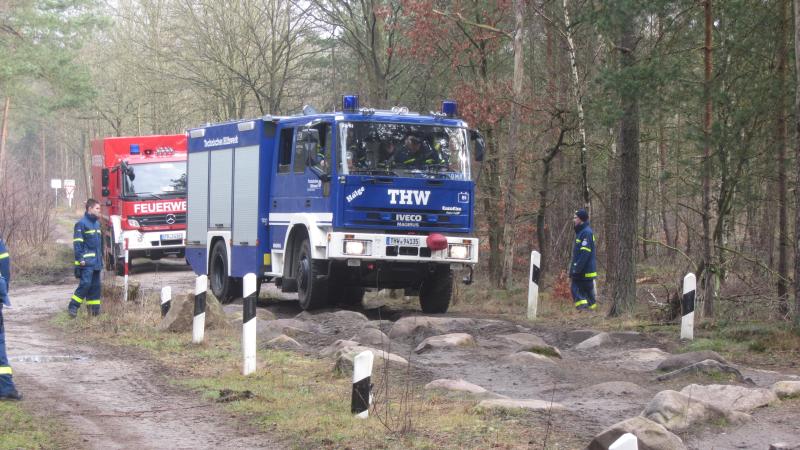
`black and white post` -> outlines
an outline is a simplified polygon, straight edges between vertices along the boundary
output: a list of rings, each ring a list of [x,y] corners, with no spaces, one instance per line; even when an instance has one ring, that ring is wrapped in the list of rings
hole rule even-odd
[[[539,282],[540,272],[541,256],[539,252],[534,250],[531,254],[531,256],[528,299],[527,318],[531,320],[535,319],[537,314],[538,306]]]
[[[355,356],[354,361],[353,381],[351,407],[351,412],[358,418],[364,419],[368,418],[369,408],[371,401],[371,376],[374,356],[372,352],[367,350],[362,352]]]
[[[694,273],[689,273],[684,277],[683,284],[683,292],[681,304],[682,317],[681,324],[681,339],[693,340],[694,317],[696,290],[696,277]]]
[[[257,331],[256,318],[256,275],[252,273],[248,273],[243,278],[243,319],[242,340],[243,356],[244,360],[243,365],[243,375],[248,375],[252,373],[256,370],[256,335]]]
[[[638,450],[638,439],[634,434],[630,433],[625,433],[617,439],[614,443],[609,446],[609,450]]]
[[[202,343],[204,338],[205,318],[206,301],[207,279],[207,275],[201,275],[196,278],[195,291],[193,324],[192,333],[192,343],[197,344]]]
[[[171,286],[166,286],[162,287],[161,294],[161,314],[163,318],[168,312],[170,308],[171,304]]]

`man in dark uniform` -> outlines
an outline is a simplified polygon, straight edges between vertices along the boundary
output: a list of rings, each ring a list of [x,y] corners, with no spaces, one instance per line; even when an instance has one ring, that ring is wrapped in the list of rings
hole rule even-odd
[[[102,238],[99,219],[100,211],[100,203],[93,199],[88,199],[86,203],[86,210],[84,216],[75,224],[73,237],[75,276],[80,280],[77,288],[72,296],[68,306],[68,311],[71,317],[76,317],[79,307],[84,303],[88,306],[91,314],[95,316],[100,315],[101,299],[101,280],[100,274],[103,268],[103,259]]]
[[[408,168],[420,169],[428,165],[441,164],[440,159],[434,150],[419,136],[415,134],[410,134],[405,140],[403,148],[395,154],[394,159],[395,163],[401,166]]]
[[[572,254],[572,261],[570,266],[571,290],[576,310],[595,310],[597,306],[595,298],[594,280],[597,276],[596,267],[595,240],[592,229],[589,225],[589,217],[587,211],[579,208],[575,213],[573,220],[576,238]]]
[[[2,238],[0,238],[0,297],[2,297],[2,302],[0,302],[0,400],[21,400],[22,396],[16,389],[15,385],[12,378],[12,370],[9,363],[6,351],[5,340],[5,333],[3,317],[3,306],[10,306],[10,302],[8,296],[8,291],[10,284],[10,255]]]

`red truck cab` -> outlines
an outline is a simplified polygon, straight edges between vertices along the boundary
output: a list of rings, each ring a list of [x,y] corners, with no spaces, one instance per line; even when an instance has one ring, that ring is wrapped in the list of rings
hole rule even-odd
[[[186,134],[104,138],[92,141],[92,195],[102,203],[101,221],[103,230],[105,259],[107,268],[122,272],[125,241],[128,247],[130,260],[136,257],[148,257],[154,260],[167,256],[185,257],[186,214],[186,175],[187,139]]]

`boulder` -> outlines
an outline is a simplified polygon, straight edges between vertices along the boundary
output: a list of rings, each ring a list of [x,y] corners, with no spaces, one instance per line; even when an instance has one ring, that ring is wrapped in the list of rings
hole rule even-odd
[[[602,332],[577,344],[573,349],[580,351],[585,351],[594,349],[598,347],[612,344],[613,342],[611,335],[605,332]]]
[[[690,430],[696,425],[708,422],[724,420],[733,424],[740,424],[751,419],[748,414],[720,408],[712,404],[697,399],[693,399],[681,393],[671,390],[660,391],[648,404],[643,411],[642,416],[662,425],[672,431],[680,432]]]
[[[768,450],[800,450],[800,441],[794,443],[780,442],[771,444]]]
[[[366,328],[373,328],[378,329],[383,332],[390,331],[395,322],[388,320],[372,320],[363,326]]]
[[[574,392],[573,396],[581,398],[604,397],[640,397],[648,394],[647,390],[634,383],[625,381],[612,381],[581,388]]]
[[[295,338],[306,335],[319,332],[319,326],[312,322],[294,319],[278,319],[266,321],[257,319],[257,336],[263,340],[268,340],[283,334]]]
[[[158,326],[159,331],[184,332],[188,332],[192,330],[194,314],[194,298],[195,296],[193,291],[188,291],[184,294],[175,296],[171,301],[171,305],[170,309]],[[206,295],[205,324],[205,329],[229,329],[230,325],[220,303],[211,295]]]
[[[543,363],[554,364],[555,362],[550,358],[540,354],[529,352],[519,352],[503,357],[504,360],[513,365],[523,366],[534,365]]]
[[[380,348],[381,347],[389,345],[390,343],[388,336],[378,329],[366,326],[349,340],[355,341],[361,344]]]
[[[476,320],[468,318],[435,317],[421,316],[411,316],[402,318],[394,323],[389,333],[390,339],[402,339],[417,342],[421,342],[425,338],[434,335],[438,335],[456,332],[467,332],[475,328],[477,324]]]
[[[389,364],[389,367],[397,367],[404,368],[408,366],[408,361],[398,355],[372,348],[358,345],[353,346],[346,346],[335,352],[333,355],[335,359],[334,372],[343,376],[352,376],[354,359],[356,356],[364,351],[368,351],[372,352],[374,357],[373,366],[373,374],[385,364]]]
[[[449,379],[437,379],[425,385],[423,389],[428,390],[437,389],[451,391],[466,392],[472,394],[481,395],[489,393],[489,391],[482,387],[468,382],[462,379],[455,380]]]
[[[230,324],[234,327],[242,327],[242,322],[243,314],[241,306],[237,305],[225,305],[223,308]],[[270,311],[263,308],[256,308],[256,318],[264,321],[275,320],[275,315]],[[229,307],[234,306],[234,309]]]
[[[745,382],[746,380],[738,369],[723,363],[711,359],[698,362],[657,377],[657,381],[666,381],[692,375],[722,376],[726,375],[740,382]]]
[[[775,393],[777,397],[782,399],[787,398],[800,396],[800,381],[778,381],[772,385],[771,390]]]
[[[776,394],[769,389],[759,388],[750,388],[732,385],[704,385],[692,384],[683,388],[680,392],[685,395],[693,399],[697,399],[714,405],[722,409],[744,412],[749,412],[757,408],[765,406],[778,401]]]
[[[471,335],[464,333],[454,333],[443,335],[430,337],[426,339],[414,349],[415,353],[419,354],[431,349],[437,349],[463,347],[472,347],[476,346],[475,340]]]
[[[586,340],[600,333],[597,330],[581,329],[578,330],[572,330],[566,332],[566,340],[573,342],[581,342]]]
[[[324,357],[333,355],[339,351],[345,348],[350,347],[355,347],[360,345],[358,342],[350,340],[337,340],[332,344],[324,348],[320,351],[320,355]]]
[[[656,348],[644,348],[626,351],[619,356],[620,366],[628,370],[645,371],[651,371],[656,369],[659,364],[671,355],[663,350]]]
[[[522,409],[540,411],[559,411],[566,410],[566,407],[558,403],[535,399],[514,399],[500,398],[498,399],[494,399],[484,400],[479,403],[476,408],[480,410],[483,409]]]
[[[290,337],[282,334],[271,339],[264,344],[263,347],[264,348],[286,350],[297,350],[303,348],[303,345],[298,342]]]
[[[514,333],[512,334],[508,334],[498,335],[497,337],[510,343],[515,345],[517,351],[522,351],[536,353],[549,356],[553,356],[561,358],[561,354],[558,349],[548,344],[541,337],[527,333]]]
[[[658,365],[657,370],[667,372],[676,370],[706,360],[713,360],[725,364],[729,364],[726,360],[717,353],[713,351],[706,350],[706,351],[691,352],[673,355],[668,357]]]
[[[645,338],[641,333],[633,331],[624,331],[620,332],[614,332],[610,333],[610,336],[614,342],[622,343],[623,344],[639,342],[644,340]]]
[[[663,426],[644,417],[639,416],[618,423],[604,430],[592,440],[586,450],[606,450],[620,437],[626,433],[631,433],[637,437],[639,450],[681,450],[686,448],[681,439]]]

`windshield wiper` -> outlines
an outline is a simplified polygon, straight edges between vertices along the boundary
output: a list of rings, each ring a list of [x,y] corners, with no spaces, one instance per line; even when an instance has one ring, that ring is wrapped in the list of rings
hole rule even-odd
[[[154,193],[150,192],[137,192],[133,194],[134,196],[139,197],[146,195],[147,195],[160,200],[162,200],[164,199],[160,196]]]
[[[350,174],[360,174],[379,175],[394,176],[398,175],[392,171],[388,170],[378,169],[362,169],[360,170],[355,170],[350,172]]]

